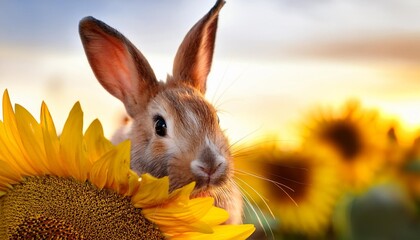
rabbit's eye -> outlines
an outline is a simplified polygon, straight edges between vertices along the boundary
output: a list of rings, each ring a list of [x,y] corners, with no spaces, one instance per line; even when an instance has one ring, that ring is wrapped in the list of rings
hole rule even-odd
[[[155,125],[154,123],[155,131],[155,133],[159,136],[163,137],[166,136],[167,132],[167,126],[165,121],[163,117],[159,115],[156,115],[154,118]]]

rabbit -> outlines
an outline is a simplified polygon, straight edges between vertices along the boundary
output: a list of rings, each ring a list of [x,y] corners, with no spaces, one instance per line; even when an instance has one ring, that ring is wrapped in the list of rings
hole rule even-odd
[[[216,110],[204,97],[206,90],[206,83],[212,62],[219,12],[226,1],[218,0],[208,13],[196,23],[186,35],[176,54],[173,66],[173,74],[168,76],[166,82],[158,81],[149,63],[139,50],[125,37],[115,29],[92,17],[85,17],[80,21],[79,32],[88,61],[97,79],[108,92],[123,102],[128,115],[132,118],[129,131],[120,128],[119,133],[128,135],[118,139],[127,138],[131,140],[131,168],[139,174],[149,173],[156,177],[169,176],[170,187],[171,191],[194,181],[196,184],[191,197],[212,196],[215,200],[215,206],[225,209],[230,216],[226,223],[239,225],[242,221],[243,209],[243,201],[241,193],[233,178],[234,167],[228,140],[220,127]]]

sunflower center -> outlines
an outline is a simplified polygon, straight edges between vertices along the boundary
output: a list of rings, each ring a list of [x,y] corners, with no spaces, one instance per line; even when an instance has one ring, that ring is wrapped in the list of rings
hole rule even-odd
[[[274,183],[268,184],[269,188],[268,190],[273,197],[282,202],[287,203],[299,202],[306,197],[309,187],[310,178],[310,174],[307,167],[303,162],[298,159],[293,158],[292,161],[282,162],[281,165],[278,163],[268,163],[268,162],[264,164],[265,172],[267,172],[270,180]]]
[[[164,239],[162,234],[153,223],[149,222],[141,213],[141,209],[135,208],[128,197],[124,197],[110,190],[104,189],[100,190],[89,182],[80,182],[71,178],[64,178],[52,176],[46,176],[36,177],[26,177],[20,184],[16,184],[7,194],[0,198],[0,239],[6,236],[10,239],[70,239]]]
[[[360,135],[356,127],[348,122],[344,121],[337,121],[337,122],[328,126],[325,130],[322,136],[324,140],[325,140],[330,144],[335,147],[344,159],[351,160],[361,152],[362,146]]]

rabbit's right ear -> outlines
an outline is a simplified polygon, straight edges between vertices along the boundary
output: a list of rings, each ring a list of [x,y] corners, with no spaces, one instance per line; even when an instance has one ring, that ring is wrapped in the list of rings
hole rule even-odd
[[[126,38],[119,32],[102,22],[92,17],[84,17],[79,24],[79,31],[84,49],[91,67],[96,77],[106,90],[123,102],[129,115],[133,116],[144,108],[149,100],[157,93],[159,84],[153,71],[148,62],[138,49]]]
[[[217,0],[213,8],[192,27],[183,40],[176,54],[173,67],[173,75],[175,80],[183,82],[195,88],[204,94],[206,91],[206,83],[208,74],[209,74],[212,62],[218,19],[219,12],[225,3],[225,0]]]

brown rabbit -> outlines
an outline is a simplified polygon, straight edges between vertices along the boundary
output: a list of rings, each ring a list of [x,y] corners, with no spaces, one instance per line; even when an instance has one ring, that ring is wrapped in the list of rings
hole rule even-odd
[[[243,202],[241,194],[233,179],[233,163],[228,141],[219,125],[215,108],[204,98],[207,77],[209,73],[212,61],[219,12],[225,2],[218,0],[213,8],[200,20],[195,24],[185,37],[177,52],[174,63],[172,76],[168,76],[166,83],[158,81],[149,63],[138,49],[126,38],[119,32],[102,22],[91,17],[87,17],[81,20],[79,28],[81,38],[87,57],[96,77],[106,90],[123,102],[127,112],[132,119],[131,128],[126,137],[132,140],[131,154],[132,158],[131,168],[139,173],[150,173],[157,177],[169,176],[171,190],[181,187],[193,181],[197,182],[192,197],[203,196],[211,196],[215,198],[215,205],[225,209],[230,213],[230,219],[226,222],[236,224],[241,223]]]

